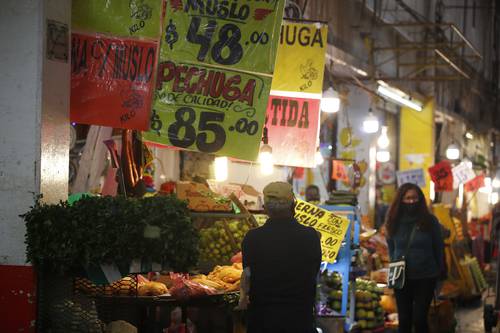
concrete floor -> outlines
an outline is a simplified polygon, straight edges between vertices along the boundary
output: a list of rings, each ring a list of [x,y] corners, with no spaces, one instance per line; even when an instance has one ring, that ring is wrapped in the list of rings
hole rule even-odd
[[[456,312],[456,316],[458,323],[456,333],[484,333],[483,318],[483,307],[481,303],[471,305],[459,307]]]

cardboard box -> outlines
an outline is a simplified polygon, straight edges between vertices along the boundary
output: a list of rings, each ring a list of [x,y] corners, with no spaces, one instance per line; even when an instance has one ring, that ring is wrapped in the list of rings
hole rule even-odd
[[[182,200],[187,200],[189,209],[198,212],[208,212],[212,211],[217,212],[232,212],[232,205],[230,200],[215,193],[203,184],[191,182],[178,182],[176,186],[177,197]]]
[[[254,188],[252,186],[248,185],[233,183],[227,184],[223,184],[212,181],[208,181],[209,185],[212,190],[225,197],[229,197],[233,193],[244,206],[249,210],[254,211],[258,211],[262,210],[263,202],[261,194]]]

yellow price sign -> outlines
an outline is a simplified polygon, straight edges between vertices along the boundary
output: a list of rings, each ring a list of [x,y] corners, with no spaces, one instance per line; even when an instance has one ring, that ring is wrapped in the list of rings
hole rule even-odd
[[[311,227],[318,231],[321,235],[322,261],[330,263],[334,262],[338,254],[341,245],[349,226],[349,220],[346,218],[338,216],[326,210],[304,201],[298,199],[295,209],[295,217],[300,224]]]

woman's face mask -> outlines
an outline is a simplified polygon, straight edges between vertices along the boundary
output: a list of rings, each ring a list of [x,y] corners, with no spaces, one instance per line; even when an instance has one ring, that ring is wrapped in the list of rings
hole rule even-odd
[[[403,203],[402,206],[404,212],[408,214],[413,214],[417,212],[418,211],[419,203],[417,202],[413,203]]]

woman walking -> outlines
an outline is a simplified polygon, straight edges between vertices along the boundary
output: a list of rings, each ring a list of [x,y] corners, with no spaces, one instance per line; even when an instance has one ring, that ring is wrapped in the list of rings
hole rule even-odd
[[[402,185],[398,190],[394,201],[389,209],[386,224],[388,248],[391,261],[404,259],[406,264],[405,269],[405,281],[402,289],[395,289],[399,320],[399,333],[411,333],[413,325],[417,333],[429,333],[427,317],[430,305],[433,298],[434,291],[443,266],[443,251],[444,245],[442,237],[440,224],[437,219],[429,210],[422,190],[416,185],[408,183]]]

